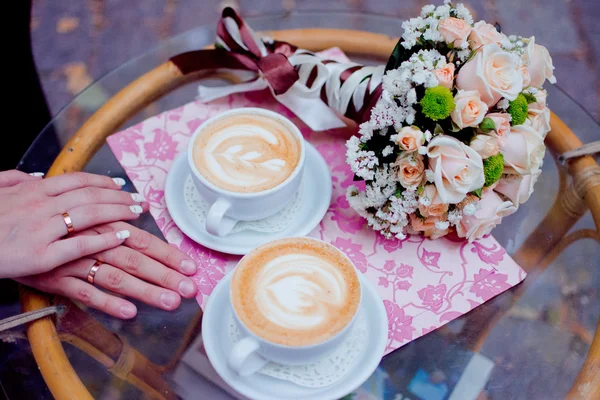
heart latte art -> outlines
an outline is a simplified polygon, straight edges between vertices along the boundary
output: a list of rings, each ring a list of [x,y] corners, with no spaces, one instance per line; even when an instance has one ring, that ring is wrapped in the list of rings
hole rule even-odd
[[[298,165],[301,154],[301,146],[298,139],[283,122],[261,115],[248,113],[233,115],[216,121],[203,128],[194,143],[193,158],[196,168],[208,181],[222,189],[235,192],[259,192],[275,187],[287,179]]]
[[[244,257],[238,266],[232,281],[232,296],[234,308],[238,316],[245,326],[257,335],[271,342],[292,346],[303,346],[322,342],[335,335],[352,321],[360,301],[360,287],[354,267],[348,259],[334,247],[315,240],[305,238],[282,239],[260,247]]]

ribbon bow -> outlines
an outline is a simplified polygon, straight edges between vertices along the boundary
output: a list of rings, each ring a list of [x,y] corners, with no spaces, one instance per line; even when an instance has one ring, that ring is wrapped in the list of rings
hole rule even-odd
[[[225,69],[252,72],[251,78],[240,84],[218,87],[199,86],[198,93],[199,99],[206,102],[235,93],[253,91],[269,88],[277,101],[286,106],[315,131],[337,128],[346,126],[338,114],[344,115],[359,122],[365,119],[365,113],[373,107],[381,92],[381,83],[384,67],[367,67],[352,63],[341,63],[331,60],[324,60],[312,53],[287,43],[259,37],[232,8],[227,7],[223,10],[222,17],[218,23],[215,49],[195,51],[174,56],[171,60],[185,74],[208,69]]]

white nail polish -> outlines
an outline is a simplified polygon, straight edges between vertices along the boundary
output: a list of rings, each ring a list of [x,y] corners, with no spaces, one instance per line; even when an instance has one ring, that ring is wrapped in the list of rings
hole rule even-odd
[[[124,179],[120,178],[113,178],[113,181],[119,186],[124,186],[126,182],[125,181]]]
[[[132,193],[131,196],[133,200],[133,201],[138,202],[142,202],[144,201],[144,197],[141,194],[137,193]]]
[[[142,207],[138,205],[132,205],[129,207],[132,212],[137,214],[141,214],[143,211]]]
[[[121,240],[126,239],[130,237],[130,232],[127,230],[123,230],[116,233],[117,238]]]
[[[30,175],[34,177],[44,177],[45,175],[45,173],[41,172],[34,172],[29,174]]]

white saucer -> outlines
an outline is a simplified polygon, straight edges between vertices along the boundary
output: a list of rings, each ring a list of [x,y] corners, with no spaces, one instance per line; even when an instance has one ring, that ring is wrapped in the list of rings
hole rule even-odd
[[[208,248],[229,254],[244,255],[258,246],[277,239],[294,236],[304,236],[310,233],[321,221],[328,209],[331,201],[332,189],[331,176],[326,162],[314,147],[306,141],[306,154],[303,183],[303,203],[290,225],[283,230],[276,232],[260,232],[249,230],[245,230],[222,237],[213,236],[206,231],[204,227],[197,223],[195,215],[187,207],[184,195],[185,181],[190,172],[185,153],[178,156],[174,162],[168,174],[165,189],[165,197],[168,210],[176,225],[189,237],[196,242]]]
[[[259,373],[245,377],[241,377],[235,372],[229,368],[226,361],[232,346],[229,336],[226,334],[232,311],[229,299],[229,289],[233,271],[226,275],[211,293],[204,311],[202,326],[202,334],[205,350],[214,368],[224,381],[241,394],[255,400],[329,400],[338,399],[353,391],[368,379],[378,366],[384,354],[387,342],[388,319],[383,302],[373,286],[363,275],[359,273],[363,289],[363,299],[360,310],[366,315],[368,329],[366,342],[367,346],[347,374],[334,384],[321,388],[310,388],[297,385],[291,382],[277,379]]]

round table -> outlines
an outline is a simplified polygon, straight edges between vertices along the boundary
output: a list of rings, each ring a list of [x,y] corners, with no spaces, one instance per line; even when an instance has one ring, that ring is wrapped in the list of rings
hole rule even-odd
[[[530,200],[494,230],[494,236],[530,273],[524,282],[463,316],[386,356],[379,367],[388,375],[386,399],[418,398],[409,389],[411,380],[417,376],[426,376],[437,393],[450,393],[460,382],[481,394],[476,398],[545,399],[564,398],[574,384],[591,346],[600,314],[600,247],[590,212],[574,217],[570,234],[531,265],[523,265],[519,252],[534,231],[538,238],[551,235],[553,227],[540,224],[551,209],[558,194],[564,192],[567,172],[556,164],[550,150],[546,156],[541,177]],[[183,352],[199,333],[201,312],[195,300],[188,300],[173,312],[161,311],[137,302],[139,316],[129,321],[121,321],[91,309],[70,309],[67,318],[56,321],[58,334],[73,370],[94,398],[138,398],[155,395],[162,390],[165,397],[173,397]],[[215,25],[195,29],[164,42],[147,53],[124,64],[93,83],[64,108],[41,133],[21,161],[19,168],[28,172],[48,170],[60,150],[86,120],[110,98],[129,83],[179,53],[202,48],[214,43]],[[402,31],[401,20],[363,14],[302,12],[283,15],[247,18],[247,22],[257,31],[266,31],[312,27],[354,29],[385,34],[395,38]],[[600,127],[591,117],[558,87],[549,86],[549,107],[585,143],[597,140]],[[180,87],[147,106],[122,127],[130,126],[160,112],[185,104],[195,97],[197,84],[193,82]],[[105,144],[85,167],[85,171],[126,178],[125,173]],[[148,362],[136,371],[136,377],[119,377],[113,367],[125,345],[134,349]],[[61,375],[45,378],[56,398],[64,397],[68,390],[59,390]],[[152,218],[146,214],[135,224],[161,236]],[[381,63],[387,60],[349,54],[354,60],[365,63]],[[17,352],[31,352],[30,345],[25,340],[18,342]],[[43,398],[52,398],[47,389],[35,393]],[[22,394],[7,391],[8,398],[20,398]],[[485,372],[477,365],[493,365],[491,371]],[[129,180],[125,190],[135,191]],[[39,379],[39,375],[32,374],[29,379]]]

